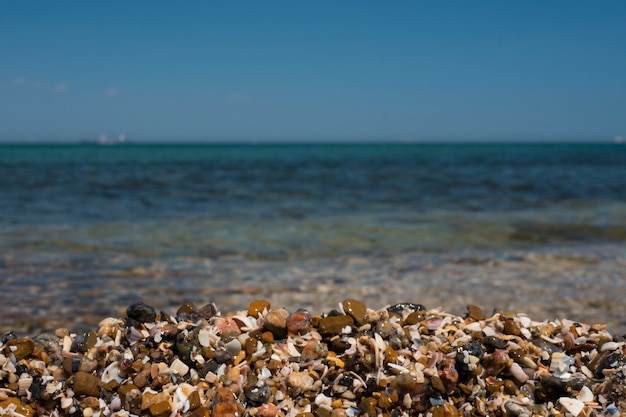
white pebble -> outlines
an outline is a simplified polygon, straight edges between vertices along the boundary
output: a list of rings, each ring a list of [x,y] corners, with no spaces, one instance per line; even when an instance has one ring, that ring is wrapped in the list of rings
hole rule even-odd
[[[561,405],[564,408],[571,414],[575,417],[579,415],[584,408],[584,403],[581,401],[573,398],[565,397],[560,397],[558,401]]]

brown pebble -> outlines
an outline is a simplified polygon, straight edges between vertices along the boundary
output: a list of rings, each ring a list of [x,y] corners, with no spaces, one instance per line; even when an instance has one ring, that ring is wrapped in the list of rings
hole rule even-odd
[[[402,393],[408,393],[412,395],[416,395],[422,392],[424,387],[424,384],[417,381],[417,380],[414,376],[405,373],[397,376],[391,383],[391,388],[397,392]]]
[[[395,364],[398,358],[398,354],[395,349],[388,345],[384,352],[386,362]]]
[[[266,300],[258,300],[251,302],[249,306],[247,315],[256,318],[265,311],[269,311],[271,306],[270,302]]]
[[[5,346],[5,353],[8,357],[12,352],[16,360],[21,360],[29,356],[33,353],[35,346],[35,341],[31,338],[21,338],[19,339],[9,340]]]
[[[486,317],[481,308],[477,306],[468,303],[467,307],[468,313],[468,317],[476,321],[484,320]]]
[[[447,417],[458,417],[458,409],[452,404],[448,402],[445,402],[443,406],[444,410],[444,416]]]
[[[158,403],[153,405],[149,408],[149,413],[154,417],[161,417],[168,416],[171,412],[172,410],[171,405],[169,401],[162,401]]]
[[[271,403],[267,403],[262,405],[257,408],[257,415],[260,417],[275,417],[277,414],[277,409],[276,405]]]
[[[218,389],[213,400],[213,403],[211,417],[235,417],[239,416],[239,407],[234,393],[230,389],[222,387]]]
[[[98,398],[93,396],[89,396],[89,397],[84,398],[80,403],[81,408],[92,408],[94,409],[99,408],[99,400]]]
[[[333,335],[340,334],[345,327],[351,327],[354,325],[354,321],[352,317],[347,315],[340,315],[338,316],[330,316],[322,318],[320,320],[318,327],[319,332],[323,335]]]
[[[506,321],[505,319],[504,325],[503,332],[508,335],[519,336],[521,335],[521,330],[519,326],[515,321],[511,319],[507,319]]]
[[[300,309],[295,312],[289,315],[286,322],[287,328],[289,334],[295,334],[300,335],[305,334],[310,331],[311,325],[311,315],[307,310]]]
[[[190,417],[210,417],[210,410],[205,407],[200,407],[196,409],[190,414]]]
[[[365,398],[364,398],[359,402],[358,407],[361,411],[362,413],[366,413],[371,416],[372,416],[376,415],[376,408],[377,400],[371,397],[367,397]]]
[[[143,393],[141,406],[141,410],[146,410],[155,405],[161,402],[169,401],[170,397],[166,392],[162,392],[154,393],[150,392],[147,390]]]
[[[73,388],[75,393],[79,395],[94,396],[98,396],[100,392],[99,388],[100,378],[86,372],[80,371],[74,375],[74,383]]]
[[[269,331],[265,331],[267,332],[263,332],[261,336],[261,342],[264,344],[270,344],[274,343],[274,335]]]
[[[442,405],[436,405],[431,409],[432,417],[445,417],[445,411]]]
[[[192,301],[188,301],[179,307],[176,313],[177,315],[180,314],[191,314],[196,312],[196,308],[194,303]]]
[[[416,324],[420,322],[424,319],[425,315],[424,311],[419,310],[417,311],[411,312],[407,317],[404,322],[404,325],[412,325]]]
[[[318,407],[314,412],[315,417],[331,417],[331,410],[321,407]]]
[[[0,407],[6,410],[10,408],[10,407],[14,407],[15,411],[20,414],[27,417],[34,417],[36,413],[34,409],[29,405],[23,405],[20,400],[16,397],[11,397],[5,400],[0,401]],[[8,413],[2,415],[14,415]]]
[[[200,407],[202,404],[199,392],[196,390],[190,394],[188,398],[189,400],[189,410],[193,411],[194,410]]]
[[[517,389],[515,384],[513,381],[506,379],[508,380],[504,380],[504,392],[509,395],[515,395],[517,391]]]
[[[366,311],[366,307],[364,303],[360,301],[353,299],[345,299],[342,304],[344,312],[353,318],[355,322],[360,327],[364,322]]]
[[[143,369],[137,374],[133,380],[134,384],[138,386],[138,387],[142,389],[149,384],[151,376],[151,366],[149,363],[144,365]]]
[[[264,323],[264,328],[269,331],[274,335],[275,339],[282,339],[286,337],[287,333],[287,319],[290,313],[285,309],[277,309],[271,311],[265,316]]]

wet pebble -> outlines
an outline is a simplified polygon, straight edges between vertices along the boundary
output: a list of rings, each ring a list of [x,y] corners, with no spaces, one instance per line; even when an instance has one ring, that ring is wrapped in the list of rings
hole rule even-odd
[[[311,314],[307,311],[302,309],[298,309],[295,313],[290,314],[287,318],[286,322],[286,326],[289,334],[294,334],[301,335],[306,333],[310,330],[312,325],[311,320]]]
[[[151,306],[147,305],[142,302],[138,302],[129,306],[126,311],[127,317],[132,319],[140,323],[153,322],[156,317],[156,313],[155,309]]]
[[[278,309],[270,311],[265,317],[264,322],[264,328],[269,331],[274,335],[275,339],[282,339],[286,337],[287,333],[287,319],[289,316],[289,312],[285,309]]]

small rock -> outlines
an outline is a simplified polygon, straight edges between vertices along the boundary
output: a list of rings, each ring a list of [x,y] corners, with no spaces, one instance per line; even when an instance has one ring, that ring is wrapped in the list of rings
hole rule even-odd
[[[265,317],[264,324],[264,328],[272,333],[276,339],[283,339],[287,334],[287,319],[290,313],[285,309],[277,309],[269,312]]]
[[[212,412],[211,415],[213,417],[231,417],[239,415],[240,410],[234,393],[227,388],[219,388],[217,391],[213,400]]]
[[[467,307],[468,313],[468,317],[476,321],[484,320],[486,317],[481,308],[477,306],[468,303]]]
[[[270,397],[270,388],[264,384],[260,386],[254,386],[246,390],[245,393],[246,398],[253,403],[258,404],[262,404],[268,401]]]
[[[408,393],[413,396],[418,394],[422,392],[424,388],[424,381],[419,381],[416,377],[409,374],[404,373],[399,375],[392,381],[391,386],[392,389],[402,394]]]
[[[366,312],[366,307],[364,303],[360,301],[353,299],[347,299],[343,301],[343,308],[345,313],[352,317],[357,325],[360,326],[364,324],[364,320]]]
[[[399,314],[401,317],[405,311],[416,312],[420,311],[425,312],[426,308],[420,304],[411,303],[405,302],[407,303],[398,303],[394,305],[387,308],[388,311],[394,313]]]
[[[256,318],[258,318],[260,314],[267,310],[268,311],[270,310],[271,304],[269,301],[265,300],[257,300],[252,302],[251,302],[249,306],[247,315]]]
[[[75,393],[79,395],[93,396],[95,397],[99,395],[100,391],[99,387],[100,379],[96,376],[86,372],[80,371],[74,375],[74,383],[73,388]]]
[[[196,314],[201,318],[208,320],[218,314],[217,306],[213,303],[209,303],[204,306],[199,310],[198,310]]]
[[[308,391],[312,388],[314,381],[308,372],[292,372],[287,379],[287,384],[291,391],[292,395],[296,396]]]
[[[158,403],[153,405],[148,409],[152,417],[162,417],[169,416],[172,411],[170,401],[162,401]]]
[[[626,365],[626,356],[625,356],[618,352],[612,352],[608,354],[605,354],[599,361],[596,367],[594,373],[599,378],[605,377],[603,371],[606,369],[614,369],[619,368]]]
[[[269,404],[264,404],[258,407],[257,410],[258,411],[257,415],[260,417],[275,417],[277,414],[277,406],[271,403],[267,403]]]
[[[295,312],[289,315],[286,322],[287,328],[289,334],[296,334],[300,335],[309,332],[311,325],[311,315],[307,310],[300,309]]]
[[[506,319],[504,323],[503,332],[508,335],[519,336],[521,335],[521,330],[519,324],[517,323],[512,319]]]
[[[147,323],[154,322],[156,318],[156,312],[154,308],[141,302],[139,302],[129,306],[126,311],[127,317],[128,317],[141,323]]]
[[[18,361],[23,359],[29,356],[33,353],[35,346],[35,342],[32,338],[23,338],[10,340],[6,342],[5,349],[5,353],[7,356],[12,353]]]
[[[336,335],[341,333],[343,329],[347,327],[351,327],[354,325],[354,321],[352,317],[347,315],[341,315],[337,316],[331,316],[325,317],[320,319],[318,326],[319,332],[323,335]]]
[[[191,301],[189,301],[180,306],[177,311],[176,314],[192,314],[196,312],[195,304]]]

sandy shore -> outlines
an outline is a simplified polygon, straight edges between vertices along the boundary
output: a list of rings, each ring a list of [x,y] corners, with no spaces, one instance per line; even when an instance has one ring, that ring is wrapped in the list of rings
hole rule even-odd
[[[403,254],[390,257],[341,257],[333,259],[297,259],[286,261],[255,261],[236,259],[209,260],[198,258],[183,258],[145,262],[134,268],[117,269],[108,265],[85,268],[72,264],[30,265],[5,259],[0,269],[4,289],[0,294],[0,331],[14,330],[19,334],[31,334],[63,327],[78,331],[95,327],[104,316],[123,317],[126,306],[140,300],[171,313],[187,300],[200,305],[213,301],[223,313],[245,309],[254,299],[266,299],[289,310],[305,308],[315,314],[331,309],[347,297],[360,299],[373,309],[397,302],[416,302],[431,308],[440,306],[453,314],[464,314],[466,304],[480,305],[484,311],[511,311],[528,313],[535,320],[566,318],[586,323],[605,323],[613,334],[626,334],[626,253],[621,246],[601,246],[584,250],[561,248],[538,252],[524,251],[485,252],[479,251],[427,254]],[[73,271],[72,279],[57,276],[60,268]]]

